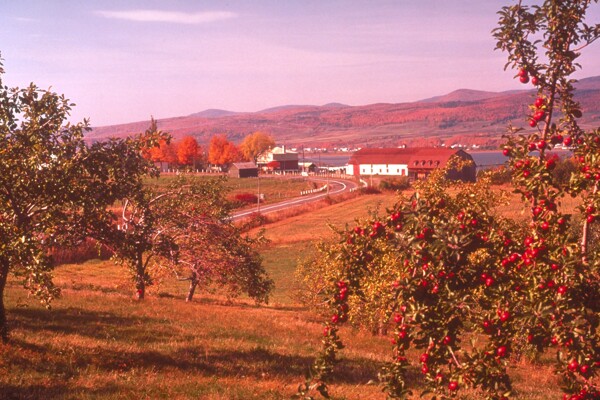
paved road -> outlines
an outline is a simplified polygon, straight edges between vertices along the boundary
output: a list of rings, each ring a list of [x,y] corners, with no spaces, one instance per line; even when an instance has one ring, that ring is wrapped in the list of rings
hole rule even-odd
[[[325,191],[288,200],[273,204],[265,205],[260,205],[260,213],[265,214],[290,208],[316,201],[327,196],[333,196],[350,191],[353,189],[359,187],[357,183],[352,181],[333,178],[310,178],[310,180],[324,184],[329,183],[329,193]],[[258,211],[255,206],[253,209],[245,210],[233,213],[232,220],[238,220],[248,216]]]

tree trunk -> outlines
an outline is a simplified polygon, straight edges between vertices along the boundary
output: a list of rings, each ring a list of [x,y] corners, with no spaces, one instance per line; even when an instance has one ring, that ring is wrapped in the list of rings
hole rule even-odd
[[[9,269],[9,264],[8,260],[4,258],[0,258],[0,342],[4,343],[8,342],[8,328],[4,303],[4,290],[6,285]]]
[[[143,260],[143,254],[139,253],[137,257],[136,264],[136,298],[139,300],[143,300],[145,295],[145,270]]]
[[[196,288],[198,283],[197,274],[195,273],[193,273],[191,278],[190,280],[190,284],[188,294],[186,298],[186,302],[191,302]]]

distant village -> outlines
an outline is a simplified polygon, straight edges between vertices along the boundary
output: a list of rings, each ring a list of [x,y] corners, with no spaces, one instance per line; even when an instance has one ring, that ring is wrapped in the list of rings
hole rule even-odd
[[[453,156],[468,161],[470,166],[462,166],[460,171],[449,170],[448,176],[465,181],[475,181],[478,170],[498,167],[504,164],[507,159],[498,151],[480,151],[479,145],[469,145],[453,144],[446,147],[442,142],[436,146],[414,146],[400,145],[396,147],[340,147],[296,146],[277,145],[271,136],[260,132],[256,132],[247,136],[239,146],[229,141],[224,134],[213,136],[206,152],[199,144],[194,137],[188,136],[178,142],[162,143],[157,147],[148,150],[147,156],[163,171],[172,171],[191,170],[207,173],[225,173],[238,178],[256,177],[259,173],[276,175],[299,174],[303,175],[332,173],[358,178],[365,177],[404,177],[410,181],[423,179],[436,169],[445,167]],[[555,150],[561,151],[568,150],[557,144]],[[473,156],[477,156],[478,165]]]
[[[401,176],[413,180],[426,178],[434,169],[445,167],[452,156],[456,156],[461,159],[471,161],[471,165],[463,168],[459,171],[451,171],[452,178],[467,181],[475,181],[476,175],[476,166],[471,155],[460,149],[434,148],[421,147],[417,148],[402,147],[398,148],[374,148],[354,149],[346,165],[333,167],[318,165],[313,162],[301,161],[299,152],[297,148],[288,150],[285,146],[277,146],[262,153],[257,157],[256,162],[233,163],[229,169],[230,176],[241,177],[239,178],[257,176],[260,171],[271,173],[312,173],[321,171],[334,172],[358,177],[365,176]],[[302,149],[305,155],[308,150]]]

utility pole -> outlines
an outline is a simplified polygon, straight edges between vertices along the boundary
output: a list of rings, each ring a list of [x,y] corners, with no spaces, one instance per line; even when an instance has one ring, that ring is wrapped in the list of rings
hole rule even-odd
[[[257,193],[258,191],[257,200],[257,214],[260,214],[260,202],[261,198],[260,191],[260,170],[258,167],[257,161],[258,157],[254,157],[255,163],[255,164],[257,167]]]

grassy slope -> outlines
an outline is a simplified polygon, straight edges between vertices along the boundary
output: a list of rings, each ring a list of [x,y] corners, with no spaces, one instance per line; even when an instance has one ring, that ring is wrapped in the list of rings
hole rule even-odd
[[[63,296],[54,302],[51,312],[44,309],[19,288],[15,280],[9,281],[7,301],[13,340],[9,346],[0,347],[0,399],[276,399],[289,398],[295,391],[320,344],[321,320],[296,305],[291,296],[295,261],[310,248],[310,241],[331,234],[324,222],[340,226],[366,214],[366,209],[393,203],[393,196],[363,196],[363,197],[269,225],[265,234],[273,241],[263,252],[266,267],[277,283],[272,305],[257,307],[240,299],[230,304],[223,297],[200,294],[192,304],[184,304],[185,285],[170,281],[160,285],[142,304],[132,300],[131,284],[125,271],[107,262],[92,262],[58,267],[55,281],[63,290]],[[333,381],[332,394],[339,399],[384,399],[380,387],[366,383],[375,377],[379,366],[388,359],[390,346],[387,339],[344,328],[342,334],[347,346]],[[523,399],[548,399],[547,387],[557,386],[547,360],[534,368],[525,363],[514,370],[516,386]],[[417,395],[420,374],[415,366],[412,374]]]

